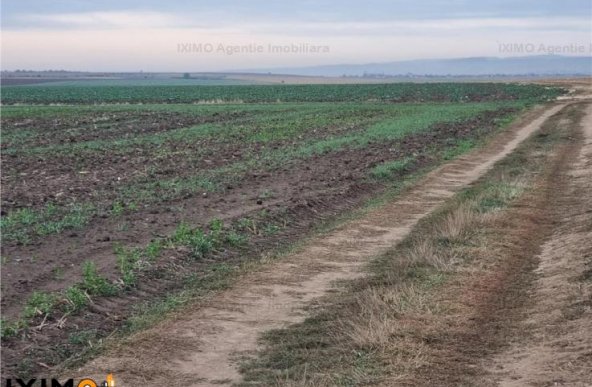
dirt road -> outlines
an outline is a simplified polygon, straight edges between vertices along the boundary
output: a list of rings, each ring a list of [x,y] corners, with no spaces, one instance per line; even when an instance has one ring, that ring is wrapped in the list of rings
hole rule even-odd
[[[554,216],[557,222],[552,237],[545,242],[537,259],[539,265],[535,272],[537,278],[528,298],[527,318],[515,329],[512,345],[494,358],[490,370],[497,385],[510,387],[529,386],[592,386],[592,285],[589,280],[592,275],[592,104],[588,104],[585,118],[583,122],[584,142],[576,162],[569,171],[564,171],[562,180],[567,186],[561,196],[555,198]]]
[[[189,386],[227,385],[240,380],[236,361],[257,349],[257,337],[265,331],[303,320],[306,316],[305,308],[313,303],[316,298],[333,291],[335,281],[351,279],[364,274],[359,270],[373,258],[403,239],[420,219],[434,210],[457,192],[483,175],[494,163],[507,155],[539,127],[545,120],[566,105],[562,103],[530,112],[483,148],[449,163],[429,174],[395,200],[372,210],[359,219],[347,223],[327,234],[315,238],[298,251],[266,265],[260,270],[247,274],[228,290],[215,297],[204,307],[186,310],[181,318],[164,322],[146,331],[136,334],[104,355],[94,360],[78,371],[79,375],[102,377],[108,372],[116,373],[119,386]],[[513,360],[503,358],[499,362],[512,364]]]

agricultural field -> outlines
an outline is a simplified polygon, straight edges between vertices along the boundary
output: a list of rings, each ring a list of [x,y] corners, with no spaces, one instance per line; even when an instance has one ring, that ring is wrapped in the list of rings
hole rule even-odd
[[[224,288],[244,265],[261,256],[272,256],[298,242],[322,226],[384,194],[394,193],[419,175],[474,148],[508,125],[525,108],[553,99],[564,90],[535,85],[501,84],[437,84],[344,85],[136,86],[16,86],[2,88],[1,122],[2,126],[2,322],[3,374],[31,375],[44,364],[54,365],[88,356],[106,336],[137,331],[186,302]]]

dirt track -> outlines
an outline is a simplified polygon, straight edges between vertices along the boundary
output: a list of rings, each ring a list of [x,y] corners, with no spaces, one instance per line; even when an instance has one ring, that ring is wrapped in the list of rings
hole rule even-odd
[[[511,346],[495,357],[488,367],[498,385],[510,387],[527,386],[592,386],[592,287],[589,281],[592,271],[592,194],[592,104],[588,104],[583,124],[584,140],[576,161],[570,169],[562,172],[558,177],[566,186],[559,195],[552,195],[555,203],[551,216],[557,221],[552,236],[542,245],[541,252],[536,258],[539,263],[535,271],[536,280],[528,295],[528,301],[525,313],[527,317],[515,328]]]
[[[477,243],[478,249],[470,254],[466,267],[455,271],[454,279],[438,290],[434,300],[445,312],[411,317],[414,345],[422,345],[427,336],[430,342],[422,348],[423,361],[399,383],[388,380],[382,385],[427,386],[590,386],[592,382],[592,327],[590,273],[592,247],[591,228],[590,164],[592,157],[590,146],[590,104],[577,103],[563,110],[546,123],[543,130],[514,156],[512,163],[519,159],[538,168],[527,173],[532,185],[496,218],[491,218],[479,226],[485,237]],[[483,180],[485,184],[504,176],[511,176],[511,169],[500,168],[491,179]],[[552,147],[542,147],[550,135],[557,136]]]
[[[304,308],[312,304],[316,298],[332,290],[334,281],[351,279],[362,274],[360,270],[369,260],[403,239],[420,219],[442,204],[456,192],[481,176],[496,162],[511,152],[549,117],[560,110],[565,104],[558,104],[544,110],[533,111],[483,148],[435,170],[396,200],[371,211],[359,219],[348,223],[327,234],[314,239],[301,249],[277,262],[270,263],[260,270],[246,275],[230,289],[215,297],[204,307],[189,310],[180,318],[162,323],[155,327],[132,337],[105,355],[92,361],[79,371],[80,375],[101,377],[107,372],[114,372],[118,377],[118,386],[157,385],[191,385],[200,386],[229,384],[240,379],[236,364],[237,359],[254,351],[257,347],[257,336],[268,330],[303,320],[306,315]]]

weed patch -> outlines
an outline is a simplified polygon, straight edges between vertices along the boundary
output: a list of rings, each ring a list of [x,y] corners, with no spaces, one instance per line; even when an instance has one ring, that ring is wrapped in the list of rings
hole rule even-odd
[[[409,157],[404,159],[391,161],[380,164],[374,167],[370,172],[371,177],[380,180],[389,180],[394,177],[398,177],[414,164],[415,158]]]

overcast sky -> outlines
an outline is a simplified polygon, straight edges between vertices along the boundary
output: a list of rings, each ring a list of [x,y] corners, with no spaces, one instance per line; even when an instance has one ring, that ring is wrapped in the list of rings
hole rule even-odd
[[[347,63],[363,63],[426,58],[444,58],[482,56],[519,56],[557,52],[569,55],[590,55],[592,48],[592,1],[588,0],[414,0],[366,0],[360,1],[298,0],[284,1],[242,0],[191,1],[175,0],[113,0],[95,1],[73,0],[1,0],[2,38],[2,69],[56,69],[102,71],[208,71]]]

